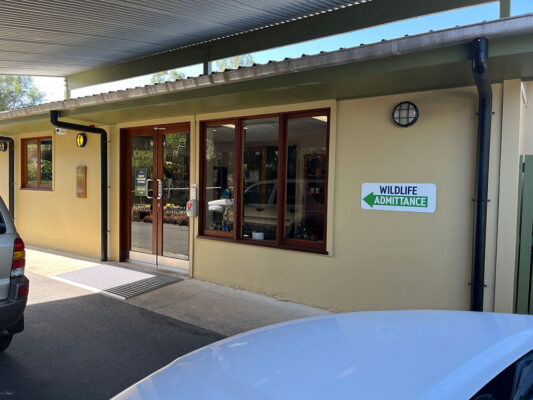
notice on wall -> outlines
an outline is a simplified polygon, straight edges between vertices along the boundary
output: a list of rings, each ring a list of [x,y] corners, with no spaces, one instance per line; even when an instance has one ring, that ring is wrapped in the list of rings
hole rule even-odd
[[[86,198],[87,196],[86,184],[87,168],[86,166],[78,166],[76,170],[76,192],[77,198]]]
[[[135,169],[135,195],[138,196],[145,196],[147,195],[146,191],[147,169]]]
[[[361,208],[365,210],[392,211],[426,213],[434,213],[436,209],[436,184],[420,183],[363,183],[361,193]]]

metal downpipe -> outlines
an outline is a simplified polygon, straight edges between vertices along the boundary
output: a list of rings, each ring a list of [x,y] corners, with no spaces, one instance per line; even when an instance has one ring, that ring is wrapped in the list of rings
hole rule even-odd
[[[15,219],[15,214],[14,191],[14,184],[15,186],[14,179],[14,142],[13,138],[9,137],[0,136],[0,141],[4,141],[8,143],[9,161],[8,160],[9,165],[8,170],[9,190],[8,188],[9,196],[9,211],[13,220]]]
[[[59,128],[70,130],[97,134],[100,135],[100,151],[101,173],[101,261],[108,261],[108,255],[107,247],[108,239],[108,188],[107,177],[108,173],[107,168],[108,161],[107,152],[107,132],[103,129],[92,126],[88,126],[60,121],[58,119],[59,115],[59,111],[50,111],[50,120],[52,125]]]
[[[488,38],[478,38],[473,41],[473,50],[472,69],[479,96],[478,126],[475,183],[473,231],[472,258],[470,311],[483,311],[484,274],[485,267],[486,223],[487,215],[488,189],[490,144],[492,109],[492,90],[488,68]]]

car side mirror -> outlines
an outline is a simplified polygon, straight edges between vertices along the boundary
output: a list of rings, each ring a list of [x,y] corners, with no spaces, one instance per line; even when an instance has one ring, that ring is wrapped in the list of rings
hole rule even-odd
[[[1,222],[0,223],[0,234],[5,234],[7,230],[6,225],[5,223]]]

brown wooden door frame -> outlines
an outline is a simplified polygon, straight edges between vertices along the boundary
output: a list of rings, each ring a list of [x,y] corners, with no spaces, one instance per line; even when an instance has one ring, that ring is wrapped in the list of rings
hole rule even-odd
[[[163,150],[163,136],[166,132],[167,128],[166,126],[157,126],[153,128],[155,132],[154,137],[154,146],[157,156],[154,160],[154,166],[156,172],[154,182],[154,187],[156,191],[154,197],[157,213],[157,223],[155,229],[156,233],[155,240],[155,246],[153,250],[153,254],[158,255],[163,255],[163,215],[164,207],[162,199],[163,195],[163,157],[164,159]],[[159,192],[159,181],[161,181],[161,198],[157,199]]]
[[[134,137],[151,137],[153,142],[152,167],[152,179],[155,179],[157,171],[155,169],[157,155],[156,150],[156,136],[154,131],[147,129],[147,127],[125,129],[121,130],[121,139],[124,140],[122,148],[124,153],[121,157],[122,161],[121,186],[121,218],[122,216],[121,243],[121,261],[125,260],[131,248],[131,175],[132,171],[131,166],[131,139]],[[152,182],[152,210],[152,254],[155,254],[154,249],[156,244],[157,232],[156,228],[157,224],[157,206],[154,194],[156,194],[154,182]]]
[[[186,123],[164,124],[121,129],[120,133],[121,143],[121,148],[120,163],[121,167],[120,198],[120,218],[121,222],[120,237],[119,241],[120,245],[120,250],[119,255],[120,261],[125,261],[131,248],[131,152],[131,138],[138,136],[151,136],[153,141],[152,178],[153,176],[152,189],[152,255],[163,255],[163,199],[157,199],[158,195],[158,178],[163,182],[163,138],[165,134],[177,133],[171,130],[177,130],[183,132],[190,132],[190,123]],[[190,162],[190,148],[189,150],[189,164]]]

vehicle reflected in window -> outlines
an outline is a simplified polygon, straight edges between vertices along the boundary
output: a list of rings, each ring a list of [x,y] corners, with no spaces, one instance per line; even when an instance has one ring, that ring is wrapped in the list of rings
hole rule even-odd
[[[277,200],[278,154],[279,126],[279,118],[252,119],[244,121],[243,183],[243,224],[242,237],[258,240],[276,240],[277,210]]]
[[[205,229],[210,231],[229,232],[233,232],[234,226],[233,206],[234,198],[234,166],[235,124],[227,123],[229,124],[209,126],[206,129],[206,145],[205,164],[206,168],[205,185]]]
[[[286,220],[286,238],[309,241],[325,241],[324,233],[326,182],[327,126],[327,118],[306,117],[304,118],[292,118],[288,119],[287,138],[287,175],[286,208],[285,214]]]
[[[223,237],[230,240],[308,251],[324,252],[326,248],[326,215],[329,125],[329,110],[314,110],[253,117],[246,117],[220,121],[211,121],[202,123],[200,171],[201,176],[200,199],[200,235]]]

